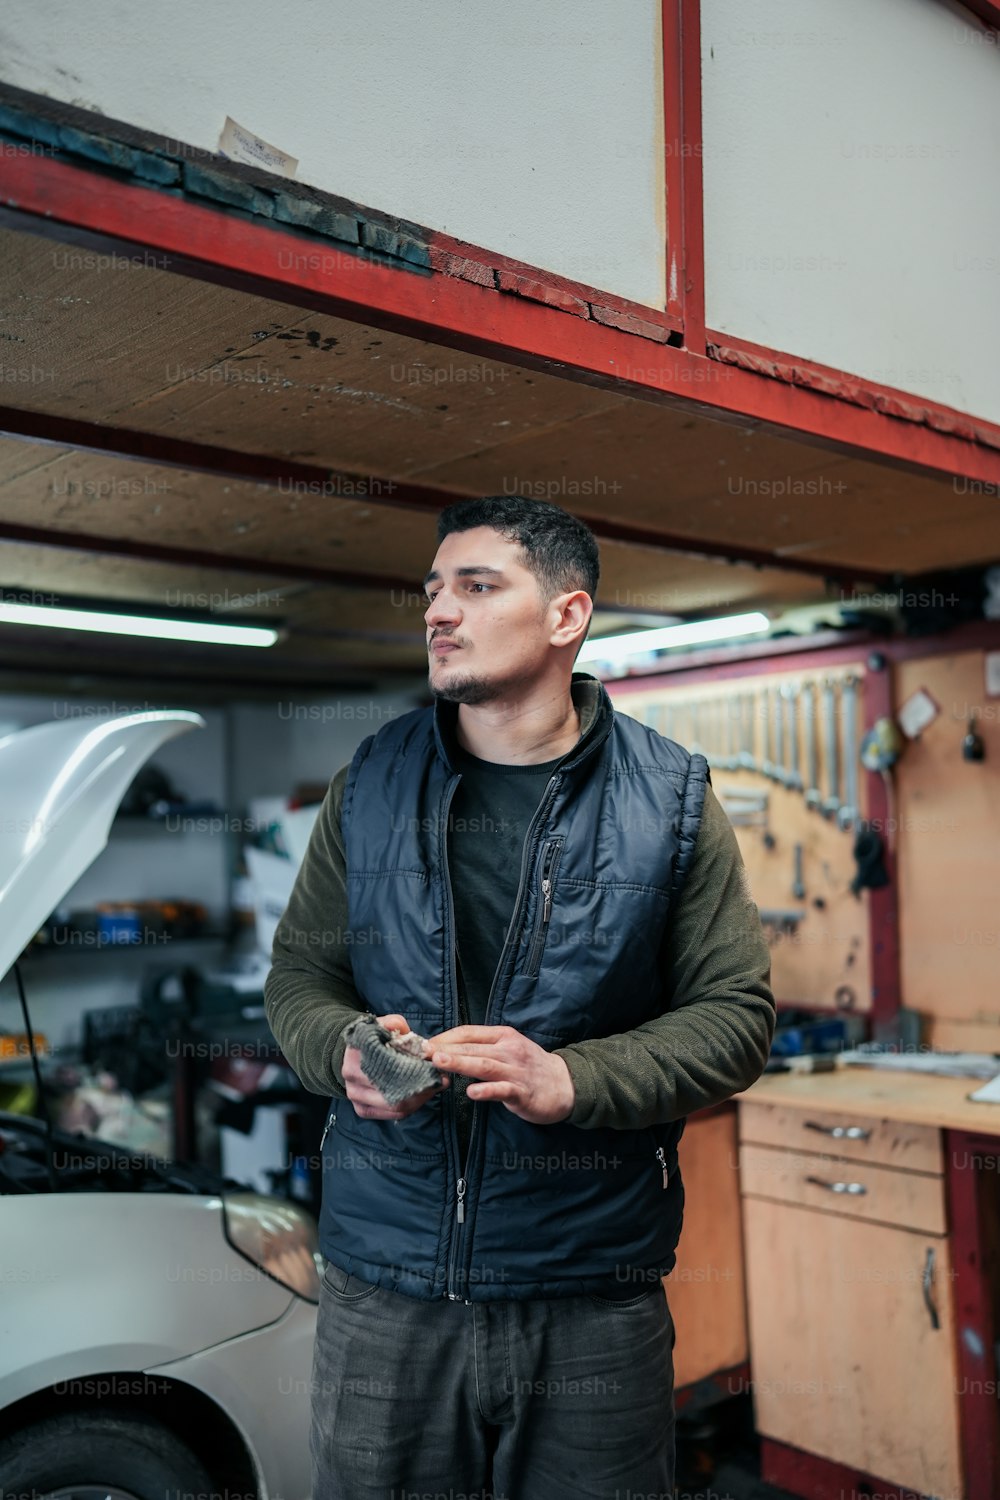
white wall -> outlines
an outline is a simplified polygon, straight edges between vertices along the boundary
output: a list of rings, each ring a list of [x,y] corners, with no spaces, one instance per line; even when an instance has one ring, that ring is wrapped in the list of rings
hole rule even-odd
[[[702,0],[706,280],[708,326],[917,394],[1000,423],[1000,31],[978,29],[952,0],[769,0],[765,6],[747,6],[744,0]]]
[[[288,0],[277,6],[258,0],[43,0],[7,0],[0,23],[0,79],[215,152],[226,115],[299,161],[299,180],[569,277],[660,308],[664,305],[665,267],[663,214],[662,67],[658,0],[410,0]]]
[[[233,750],[233,806],[245,806],[252,797],[283,794],[302,783],[327,784],[344,765],[348,764],[361,741],[393,719],[417,707],[424,681],[417,686],[393,687],[373,695],[343,694],[333,698],[283,698],[273,703],[237,703],[229,710]]]

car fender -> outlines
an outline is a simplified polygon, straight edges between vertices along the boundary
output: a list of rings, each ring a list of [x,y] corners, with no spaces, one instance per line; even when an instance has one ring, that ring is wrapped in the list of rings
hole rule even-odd
[[[107,1371],[141,1371],[186,1357],[276,1322],[298,1297],[232,1248],[225,1238],[222,1197],[145,1192],[5,1196],[0,1203],[0,1407],[57,1384],[65,1394],[73,1394],[71,1382],[95,1380]]]

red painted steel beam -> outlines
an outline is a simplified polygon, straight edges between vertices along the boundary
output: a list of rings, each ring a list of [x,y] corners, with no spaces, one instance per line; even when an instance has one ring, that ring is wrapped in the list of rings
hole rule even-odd
[[[870,970],[872,1039],[877,1042],[894,1040],[894,1028],[902,1003],[902,985],[899,916],[896,803],[889,786],[880,774],[859,767],[859,779],[866,782],[866,821],[882,838],[884,866],[889,878],[887,886],[867,890]],[[895,719],[894,686],[888,658],[883,652],[885,663],[879,670],[867,669],[861,696],[864,717],[861,732],[866,735],[880,718]]]
[[[919,1500],[912,1490],[905,1490],[860,1471],[764,1436],[761,1440],[761,1477],[765,1482],[804,1500],[861,1500],[864,1495],[877,1495],[878,1500]]]
[[[1000,43],[1000,4],[995,3],[991,0],[959,0],[962,5],[984,24],[986,30],[992,33],[992,40],[996,43]]]
[[[683,330],[683,347],[693,354],[705,355],[704,270],[701,85],[700,0],[661,0],[666,244],[666,311],[679,319]]]
[[[997,1137],[948,1130],[944,1131],[946,1184],[953,1282],[950,1286],[940,1286],[940,1295],[953,1297],[957,1359],[961,1382],[960,1421],[966,1500],[995,1500],[1000,1493],[1000,1426],[997,1414],[997,1372],[993,1345],[997,1330],[994,1325],[990,1274],[995,1272],[985,1238],[980,1194],[988,1182],[991,1198],[1000,1143]]]
[[[869,409],[832,401],[818,391],[787,384],[559,309],[449,275],[402,271],[349,252],[288,256],[290,244],[315,253],[323,243],[152,189],[121,182],[48,159],[5,156],[0,163],[2,222],[27,232],[65,237],[130,253],[151,251],[162,269],[240,288],[248,292],[526,366],[740,425],[752,422],[779,435],[808,437],[836,450],[877,457],[909,471],[929,471],[1000,483],[1000,451]]]
[[[683,329],[685,317],[685,268],[683,195],[684,191],[683,146],[682,44],[680,0],[661,0],[661,28],[663,95],[664,201],[666,280],[666,306],[668,314],[675,316]],[[696,352],[704,353],[703,347]]]
[[[700,0],[678,0],[680,8],[681,50],[682,132],[681,150],[683,205],[684,303],[685,347],[700,355],[706,353],[703,179],[703,155]]]
[[[0,406],[0,436],[182,469],[191,472],[273,486],[277,489],[349,500],[363,500],[366,506],[393,506],[437,514],[447,505],[467,497],[464,493],[366,474],[350,473],[320,466],[123,428],[47,413]],[[596,536],[646,548],[763,567],[845,583],[862,579],[887,583],[891,575],[883,571],[774,554],[764,549],[679,534],[588,515],[580,515]],[[319,571],[327,575],[315,581],[335,582],[325,569]],[[349,582],[352,575],[344,574],[337,581]]]
[[[644,692],[652,688],[693,684],[702,681],[759,675],[771,658],[781,670],[804,671],[816,669],[816,656],[821,653],[823,666],[844,665],[858,660],[865,651],[878,651],[892,662],[974,650],[1000,650],[1000,621],[983,620],[966,622],[938,635],[896,638],[883,637],[869,630],[829,630],[805,637],[788,637],[672,654],[669,665],[607,681],[608,692]]]
[[[983,442],[989,448],[1000,449],[1000,428],[896,388],[878,385],[860,376],[812,361],[800,361],[795,356],[709,329],[707,333],[708,349],[714,358],[725,364],[758,373],[793,386],[810,389],[831,398],[909,422],[915,427],[925,424],[934,430],[973,444]]]

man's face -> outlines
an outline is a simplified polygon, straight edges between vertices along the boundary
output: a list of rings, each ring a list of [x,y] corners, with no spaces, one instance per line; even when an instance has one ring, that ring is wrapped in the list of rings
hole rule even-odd
[[[550,660],[552,626],[558,618],[558,599],[543,607],[535,575],[517,560],[520,548],[487,526],[449,534],[439,547],[423,586],[430,602],[425,614],[429,660],[429,687],[435,696],[459,703],[482,705],[526,686],[538,678]]]

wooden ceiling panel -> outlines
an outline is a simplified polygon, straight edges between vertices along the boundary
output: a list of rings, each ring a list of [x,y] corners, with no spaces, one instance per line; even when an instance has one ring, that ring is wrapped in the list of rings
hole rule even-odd
[[[253,296],[7,230],[0,235],[0,303],[7,308],[1,329],[39,378],[17,386],[17,405],[204,442],[396,476],[506,440],[507,436],[623,404],[625,397]]]
[[[251,355],[229,356],[220,348],[210,371],[196,371],[129,409],[129,422],[148,432],[177,433],[200,441],[395,478],[418,476],[444,458],[454,459],[505,443],[514,434],[545,429],[594,411],[619,407],[626,398],[317,314],[306,314],[293,324],[266,326]]]
[[[38,443],[0,439],[0,523],[228,556],[254,569],[0,543],[0,585],[151,605],[210,597],[216,614],[272,614],[292,632],[267,655],[263,673],[318,673],[427,670],[419,581],[436,551],[435,513],[392,502],[392,485],[410,480],[455,496],[517,493],[550,499],[575,513],[691,539],[692,555],[602,539],[601,610],[702,614],[820,602],[829,592],[820,576],[696,555],[699,542],[774,554],[776,559],[908,573],[1000,558],[1000,511],[993,498],[939,479],[846,456],[826,447],[466,354],[177,275],[8,230],[0,233],[0,330],[7,368],[27,372],[5,387],[4,401],[31,410],[370,477],[370,496],[253,482]],[[283,565],[382,577],[367,589],[283,577]],[[222,674],[224,655],[181,653],[176,658]],[[79,658],[107,659],[93,636],[72,637]],[[4,632],[4,644],[30,657],[31,645]],[[57,661],[61,652],[43,645],[40,659]]]
[[[436,523],[433,513],[327,495],[282,492],[280,487],[233,480],[180,469],[46,447],[35,448],[48,459],[27,473],[10,475],[7,464],[33,445],[0,439],[0,519],[18,524],[56,528],[102,536],[130,538],[250,558],[365,571],[415,573],[429,547],[433,556]]]
[[[104,600],[118,608],[130,604],[181,610],[233,619],[249,615],[257,616],[280,615],[298,595],[310,593],[312,586],[279,578],[270,579],[263,570],[257,576],[211,569],[166,566],[159,563],[98,553],[81,553],[66,548],[5,543],[0,538],[0,589],[31,591],[54,598],[35,602],[61,603],[74,599]]]
[[[422,476],[425,481],[484,492],[513,487],[516,477],[525,480],[525,492],[547,496],[586,517],[614,514],[623,520],[678,535],[773,551],[776,555],[906,572],[1000,556],[1000,514],[991,496],[958,493],[955,483],[854,459],[840,458],[816,447],[687,416],[632,399],[625,408],[577,420],[568,428],[515,438],[504,449],[437,466]],[[926,532],[930,526],[939,530],[932,543]]]
[[[665,610],[676,614],[722,613],[802,602],[819,602],[827,593],[822,580],[811,576],[638,547],[607,540],[600,541],[601,575],[597,599],[603,607],[616,606],[634,613]]]

